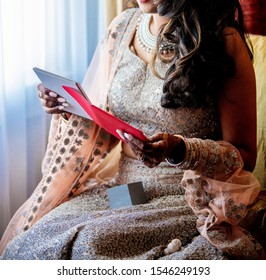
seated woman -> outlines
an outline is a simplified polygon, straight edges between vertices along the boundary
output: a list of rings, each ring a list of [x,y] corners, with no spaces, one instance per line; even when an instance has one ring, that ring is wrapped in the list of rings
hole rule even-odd
[[[262,247],[247,231],[238,226],[247,208],[256,198],[260,189],[259,183],[251,173],[256,161],[256,94],[252,55],[245,40],[239,0],[208,0],[204,1],[184,0],[137,0],[139,8],[126,10],[113,21],[101,49],[98,61],[94,59],[92,65],[99,69],[90,68],[83,85],[93,102],[144,132],[148,139],[142,141],[120,130],[123,141],[118,140],[91,121],[75,115],[65,115],[64,110],[64,100],[39,84],[40,97],[46,111],[53,114],[48,146],[43,165],[43,178],[30,198],[18,211],[11,221],[1,241],[1,259],[261,259],[265,257]],[[108,188],[136,181],[142,181],[148,203],[114,209],[110,208],[107,195]],[[174,250],[165,249],[173,239],[175,243]]]

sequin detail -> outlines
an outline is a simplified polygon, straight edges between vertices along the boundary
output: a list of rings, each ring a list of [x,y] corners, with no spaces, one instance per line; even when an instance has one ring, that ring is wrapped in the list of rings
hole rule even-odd
[[[221,133],[219,124],[217,120],[217,115],[216,108],[213,103],[207,108],[202,108],[195,110],[184,108],[174,109],[162,108],[160,101],[162,93],[163,80],[155,76],[152,72],[151,66],[147,65],[139,58],[127,47],[125,50],[123,57],[114,77],[108,97],[110,110],[114,114],[120,118],[128,122],[132,125],[142,130],[145,134],[150,135],[162,131],[176,134],[180,134],[186,137],[198,137],[204,139],[219,139]],[[156,64],[156,69],[163,77],[169,66],[168,64],[158,61]]]

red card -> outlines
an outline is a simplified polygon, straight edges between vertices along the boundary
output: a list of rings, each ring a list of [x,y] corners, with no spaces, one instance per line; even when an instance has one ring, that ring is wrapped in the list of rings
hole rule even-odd
[[[117,132],[117,130],[120,130],[132,135],[142,140],[146,140],[146,136],[143,133],[143,132],[137,129],[125,122],[111,114],[90,103],[78,92],[74,89],[70,87],[64,86],[62,86],[79,104],[95,122],[96,123],[101,127],[121,140],[124,141]]]

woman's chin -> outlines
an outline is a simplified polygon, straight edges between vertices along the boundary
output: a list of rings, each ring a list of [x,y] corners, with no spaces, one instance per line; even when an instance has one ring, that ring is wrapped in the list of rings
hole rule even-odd
[[[138,5],[142,12],[147,13],[157,13],[157,6],[155,5],[153,0],[137,0]]]

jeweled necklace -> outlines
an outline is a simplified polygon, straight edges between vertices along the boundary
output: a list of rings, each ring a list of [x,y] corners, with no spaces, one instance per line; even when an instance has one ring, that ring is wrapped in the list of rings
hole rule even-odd
[[[149,53],[154,54],[155,54],[156,50],[157,36],[155,36],[151,33],[149,28],[152,15],[153,14],[143,14],[139,19],[137,25],[137,32],[136,30],[137,41],[143,50]],[[167,41],[163,41],[160,45],[159,48],[159,52],[164,55],[166,55],[172,52],[175,48],[175,44],[172,43]]]
[[[137,33],[136,31],[137,36],[137,40],[142,49],[149,53],[155,53],[157,37],[152,34],[151,33],[149,29],[151,17],[153,15],[149,14],[144,14],[139,18],[137,26]]]

